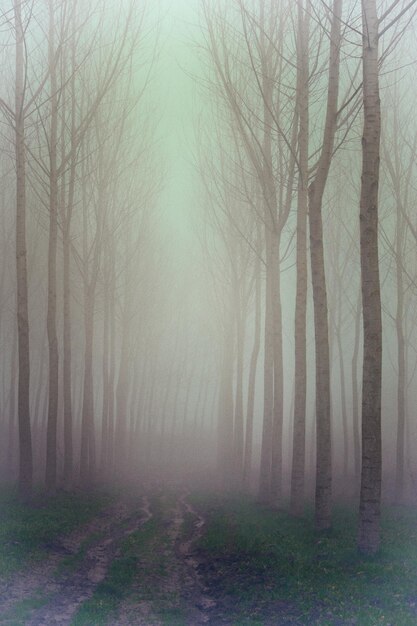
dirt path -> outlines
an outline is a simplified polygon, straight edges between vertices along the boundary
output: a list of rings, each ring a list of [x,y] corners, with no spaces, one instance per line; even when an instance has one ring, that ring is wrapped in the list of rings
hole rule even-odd
[[[92,520],[89,524],[49,547],[53,552],[47,560],[15,578],[2,593],[3,600],[0,600],[0,623],[9,623],[7,616],[19,602],[41,594],[48,599],[47,604],[31,611],[30,618],[23,622],[29,626],[51,626],[55,624],[64,625],[70,624],[72,618],[79,606],[92,595],[98,583],[103,580],[111,562],[117,554],[119,542],[137,529],[152,517],[148,497],[143,495],[141,507],[134,510],[125,502],[120,501]],[[75,559],[72,568],[58,568],[65,555],[79,555],[79,560]],[[85,553],[79,553],[86,541]]]
[[[129,597],[122,603],[118,616],[112,624],[121,624],[135,626],[160,626],[164,624],[187,624],[187,626],[199,626],[205,624],[220,624],[224,622],[212,620],[212,611],[216,604],[203,583],[198,571],[199,563],[193,548],[204,531],[205,520],[188,500],[189,494],[185,489],[178,493],[174,503],[170,506],[163,520],[165,531],[165,542],[159,542],[152,546],[152,564],[145,556],[140,566],[139,571],[150,586],[150,592],[145,594],[139,591]],[[156,572],[153,572],[153,564],[156,564]],[[159,562],[163,567],[158,567]]]
[[[216,602],[210,595],[209,590],[204,584],[201,577],[198,572],[198,568],[200,564],[193,547],[203,534],[205,523],[205,519],[191,504],[188,500],[189,492],[184,492],[180,498],[179,503],[183,512],[182,517],[184,521],[184,512],[192,516],[194,519],[193,523],[194,531],[191,536],[183,540],[178,542],[178,551],[188,567],[191,590],[191,595],[196,611],[194,624],[205,624],[210,622],[210,610],[216,606]]]
[[[180,489],[175,493],[156,493],[134,503],[119,501],[96,517],[88,524],[50,546],[51,553],[47,560],[15,578],[0,595],[0,624],[17,623],[12,611],[28,600],[31,609],[20,623],[30,626],[70,625],[81,606],[93,596],[98,584],[105,579],[112,561],[120,556],[120,545],[130,534],[141,531],[132,546],[136,546],[133,582],[119,602],[118,609],[100,624],[132,626],[156,626],[181,623],[190,626],[228,623],[219,618],[219,609],[199,573],[199,562],[195,546],[204,532],[205,518],[192,506],[187,489]],[[151,527],[144,524],[153,518]],[[36,605],[37,596],[41,601]]]

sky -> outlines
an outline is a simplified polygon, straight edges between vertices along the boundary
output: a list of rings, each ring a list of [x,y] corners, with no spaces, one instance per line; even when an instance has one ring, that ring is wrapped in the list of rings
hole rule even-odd
[[[190,211],[196,200],[196,175],[194,157],[196,142],[196,125],[203,103],[199,94],[198,79],[201,74],[201,69],[194,47],[195,38],[198,37],[198,0],[160,0],[161,23],[160,28],[161,45],[153,83],[156,105],[161,117],[158,125],[159,149],[165,174],[162,192],[160,196],[160,204],[164,212],[164,221],[169,229],[173,229],[180,246],[191,246],[193,241]]]

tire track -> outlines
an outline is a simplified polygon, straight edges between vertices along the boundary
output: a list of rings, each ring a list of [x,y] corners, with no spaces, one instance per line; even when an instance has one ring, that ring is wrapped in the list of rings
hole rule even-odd
[[[190,581],[189,586],[191,594],[189,598],[194,606],[190,619],[189,626],[195,626],[210,623],[210,614],[217,604],[215,600],[210,596],[209,589],[204,583],[202,578],[198,571],[200,563],[193,548],[194,544],[204,535],[205,518],[192,505],[189,501],[189,490],[184,490],[179,498],[179,502],[182,512],[182,519],[184,524],[184,514],[189,514],[195,518],[193,525],[193,532],[191,536],[178,542],[178,552],[187,567]]]
[[[44,573],[42,581],[37,580],[36,588],[18,589],[14,595],[15,601],[25,599],[37,592],[49,596],[47,603],[38,609],[33,610],[29,619],[25,622],[26,626],[47,626],[58,625],[62,626],[70,624],[73,617],[80,605],[92,596],[96,587],[105,577],[112,560],[118,555],[120,541],[134,532],[152,517],[149,500],[146,495],[142,497],[141,508],[133,513],[126,503],[119,502],[108,510],[102,520],[97,519],[87,527],[88,532],[84,531],[62,540],[61,545],[75,556],[79,552],[83,542],[93,533],[100,533],[100,537],[92,541],[81,561],[73,571],[68,571],[57,574],[56,567],[62,558],[53,556]]]
[[[0,585],[0,624],[3,620],[3,616],[7,614],[16,603],[33,595],[38,591],[43,591],[50,581],[53,574],[65,557],[77,554],[82,544],[90,535],[107,532],[111,521],[121,513],[119,503],[106,508],[84,525],[75,529],[67,536],[60,538],[45,546],[50,552],[47,557],[40,562],[31,564],[29,568],[18,572],[8,581]]]

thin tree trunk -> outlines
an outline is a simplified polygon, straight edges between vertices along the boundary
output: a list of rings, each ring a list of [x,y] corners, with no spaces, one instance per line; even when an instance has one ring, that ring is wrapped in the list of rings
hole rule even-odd
[[[400,232],[402,225],[398,223],[400,221],[398,217],[397,227],[396,246],[397,259],[396,262],[396,271],[397,279],[396,283],[397,293],[396,327],[397,343],[398,380],[397,393],[397,426],[396,459],[395,494],[398,501],[401,502],[404,494],[405,464],[405,429],[406,413],[405,408],[406,386],[406,371],[405,342],[403,325],[404,317],[404,290],[401,260],[402,237]]]
[[[257,366],[260,348],[261,330],[261,263],[260,259],[261,249],[261,241],[260,226],[257,225],[257,256],[255,260],[255,296],[255,311],[254,334],[254,340],[251,357],[249,375],[245,438],[244,470],[243,475],[244,484],[247,489],[250,486],[252,467],[253,429],[255,399],[256,381]]]
[[[341,303],[339,300],[339,317],[336,332],[336,339],[338,348],[339,360],[340,384],[340,389],[341,393],[340,397],[341,403],[342,428],[343,436],[343,451],[342,474],[342,480],[344,484],[348,477],[349,451],[349,437],[348,424],[346,400],[346,392],[345,369],[341,333]]]
[[[306,394],[307,382],[306,343],[307,281],[308,276],[307,261],[307,217],[308,195],[309,107],[309,89],[308,85],[309,75],[308,43],[309,29],[309,12],[304,9],[304,2],[300,1],[298,5],[297,86],[297,104],[299,112],[299,127],[298,148],[299,168],[297,208],[296,275],[295,334],[295,357],[293,451],[291,481],[290,510],[293,515],[301,515],[303,510],[305,483]]]
[[[233,466],[233,368],[233,334],[232,330],[233,326],[231,312],[228,313],[229,322],[225,324],[222,360],[222,369],[221,384],[219,396],[217,440],[217,467],[222,486],[225,487],[229,485],[232,476]]]
[[[111,248],[110,255],[110,279],[109,314],[109,367],[108,386],[107,390],[108,396],[108,448],[107,471],[110,476],[114,466],[115,455],[114,452],[114,431],[115,387],[115,368],[116,352],[115,348],[116,338],[116,323],[115,300],[116,279],[115,278],[115,256],[113,248]]]
[[[54,31],[55,27],[53,2],[49,0],[49,32],[48,53],[51,93],[50,101],[51,113],[49,144],[49,233],[48,256],[48,290],[47,329],[49,354],[48,399],[48,412],[46,458],[45,480],[47,489],[52,490],[56,489],[57,471],[57,431],[58,409],[58,385],[59,381],[58,372],[59,363],[58,356],[58,346],[56,324],[56,271],[57,249],[57,231],[58,223],[57,219],[58,199],[57,150],[58,123],[57,114],[57,87],[55,53],[55,40]]]
[[[362,140],[362,167],[360,209],[361,282],[362,288],[364,344],[362,398],[362,466],[360,500],[358,547],[362,553],[373,554],[379,549],[380,539],[381,467],[382,463],[381,436],[381,387],[382,365],[382,333],[378,246],[378,198],[380,151],[380,105],[378,67],[378,23],[376,0],[362,0],[363,58],[363,84],[364,126]]]
[[[127,404],[128,392],[129,356],[130,330],[130,318],[128,300],[129,296],[128,292],[128,287],[126,284],[126,288],[123,316],[119,371],[115,394],[116,404],[115,438],[116,444],[116,455],[119,460],[117,467],[118,472],[123,474],[126,469],[127,453],[127,432],[128,422],[127,418],[128,412]]]
[[[266,273],[265,296],[265,319],[264,342],[264,405],[261,450],[259,485],[259,500],[265,503],[269,502],[271,498],[271,474],[272,452],[273,420],[273,330],[272,303],[271,250],[271,233],[267,225],[265,228],[266,252]]]
[[[22,23],[20,0],[14,0],[14,14],[16,38],[15,79],[15,146],[16,168],[16,260],[17,294],[18,359],[18,412],[19,434],[19,493],[24,497],[29,497],[31,493],[33,468],[29,397],[30,381],[29,336],[28,301],[26,234],[26,157],[25,142],[24,97],[25,69],[24,31]]]
[[[72,153],[69,175],[67,208],[63,207],[63,327],[63,389],[64,411],[64,481],[67,485],[71,484],[73,472],[73,418],[72,395],[72,363],[71,338],[71,225],[74,203],[76,167],[76,139],[75,135],[76,113],[75,70],[75,45],[72,49],[71,68],[72,73],[71,82],[71,155]],[[75,23],[76,2],[74,2],[73,12],[73,19]],[[63,141],[63,151],[66,149]]]
[[[359,479],[361,468],[360,451],[360,427],[359,404],[358,373],[359,348],[361,321],[361,290],[359,290],[355,319],[354,344],[351,366],[352,388],[352,410],[353,432],[354,465],[355,487],[355,492],[356,494],[359,484]]]
[[[11,366],[9,399],[9,412],[8,435],[7,460],[6,470],[10,473],[10,477],[14,478],[15,470],[16,448],[16,396],[17,360],[17,338],[16,325],[14,324],[12,352]]]
[[[101,451],[101,472],[103,476],[106,476],[108,464],[109,452],[109,364],[109,287],[108,283],[109,277],[105,272],[105,279],[103,302],[103,350],[102,373],[103,382],[102,413]]]
[[[309,188],[309,217],[311,266],[314,308],[315,341],[316,355],[316,417],[317,439],[315,510],[315,524],[317,531],[325,530],[331,527],[332,481],[331,451],[330,378],[328,318],[327,293],[324,259],[322,209],[323,196],[330,168],[334,143],[338,97],[341,36],[341,20],[342,0],[334,0],[333,4],[330,40],[329,70],[326,117],[322,148],[315,177]]]
[[[94,300],[88,287],[86,285],[84,297],[84,327],[85,341],[84,364],[83,395],[81,437],[80,474],[80,479],[83,486],[87,485],[93,480],[94,474],[94,410],[93,387],[93,342],[94,320]]]
[[[273,408],[273,440],[271,464],[271,498],[274,503],[281,500],[282,494],[282,450],[284,386],[283,375],[282,318],[281,293],[280,260],[280,236],[274,232],[273,234],[272,255],[271,259],[273,268],[272,277],[273,324],[273,347],[274,355],[273,378],[274,393]]]
[[[243,459],[244,440],[243,395],[243,375],[244,355],[245,327],[244,312],[242,309],[241,287],[239,281],[236,287],[236,346],[236,374],[235,397],[234,426],[234,469],[236,485],[240,489],[242,481]]]

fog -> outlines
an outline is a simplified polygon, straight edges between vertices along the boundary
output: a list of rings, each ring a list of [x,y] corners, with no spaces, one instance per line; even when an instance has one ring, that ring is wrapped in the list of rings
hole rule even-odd
[[[360,202],[364,140],[361,16],[359,3],[346,1],[340,16],[324,2],[179,0],[153,2],[60,0],[14,3],[1,0],[1,88],[1,202],[0,336],[2,365],[0,387],[0,469],[3,482],[20,484],[23,493],[40,484],[51,490],[101,484],[122,486],[130,482],[209,485],[219,490],[250,493],[275,506],[291,506],[295,514],[304,503],[324,497],[356,503],[361,487],[361,416],[364,410],[378,410],[378,399],[362,398],[363,356],[362,293],[375,297],[375,284],[361,282]],[[379,70],[382,129],[379,162],[378,252],[382,318],[382,498],[415,502],[417,467],[416,384],[416,144],[415,16],[405,3],[380,2]],[[379,450],[378,414],[374,415],[371,449]]]

